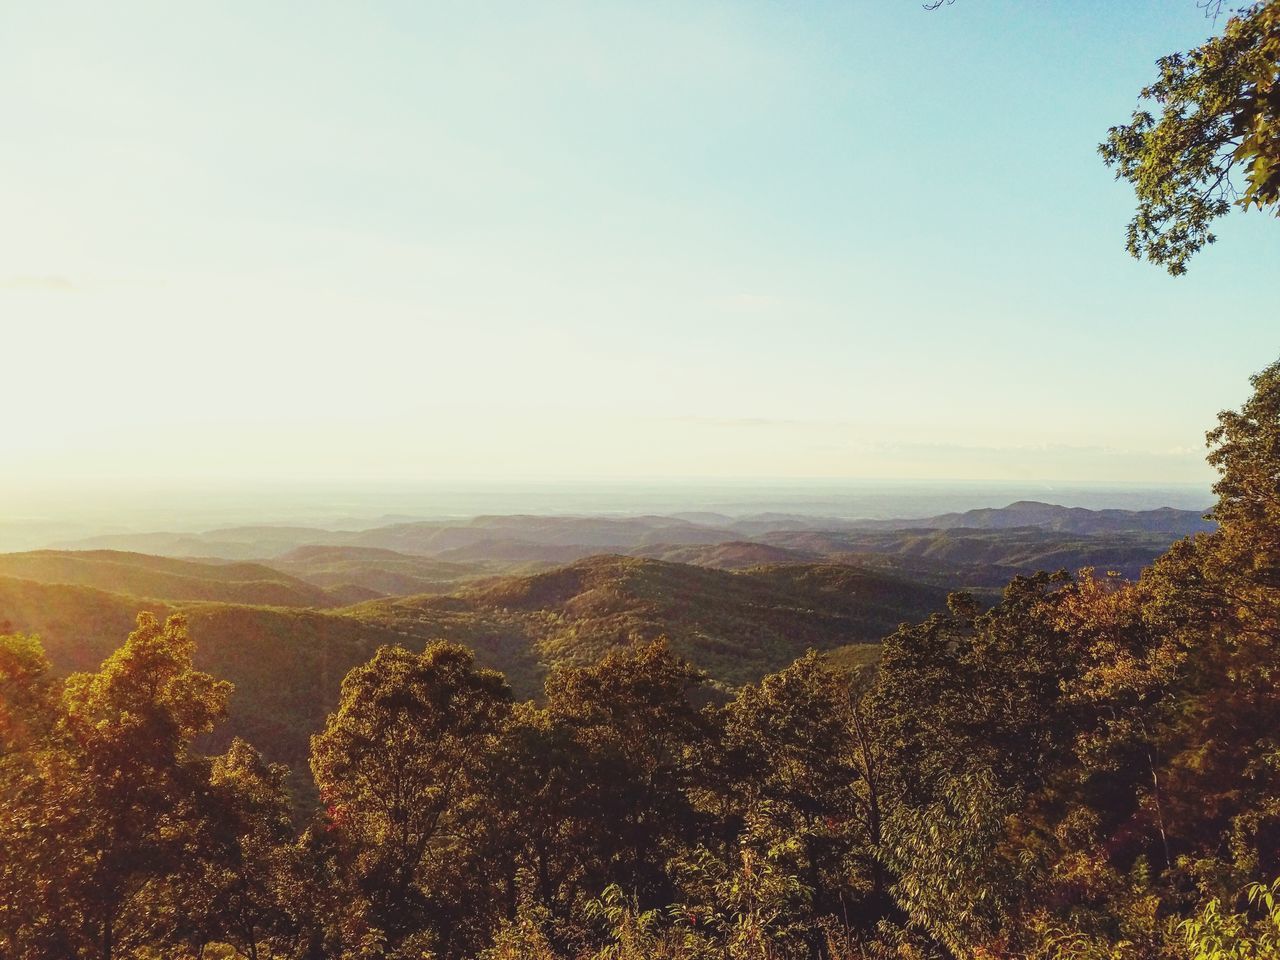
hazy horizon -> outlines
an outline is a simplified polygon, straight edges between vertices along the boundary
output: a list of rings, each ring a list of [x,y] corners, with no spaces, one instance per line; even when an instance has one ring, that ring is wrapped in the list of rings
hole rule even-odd
[[[157,487],[99,492],[95,498],[54,491],[9,500],[0,521],[0,551],[59,547],[97,536],[159,532],[200,532],[240,526],[295,526],[353,530],[421,520],[464,521],[484,515],[625,516],[719,513],[734,518],[769,513],[845,519],[911,519],[986,507],[1002,507],[1019,500],[1036,500],[1072,507],[1143,510],[1164,507],[1191,510],[1206,510],[1213,500],[1207,485],[1059,484],[923,481],[700,481],[653,482],[567,482],[410,485],[406,484],[226,486],[191,489]]]
[[[0,104],[6,116],[0,183],[0,316],[9,347],[5,386],[12,400],[0,457],[0,516],[49,489],[87,500],[141,477],[162,488],[255,484],[447,484],[538,477],[592,477],[603,483],[651,479],[816,478],[823,482],[980,478],[989,483],[1206,484],[1203,431],[1248,393],[1247,377],[1277,351],[1273,295],[1254,267],[1280,251],[1267,218],[1230,218],[1190,275],[1176,281],[1123,255],[1123,232],[1133,201],[1093,152],[1109,125],[1126,117],[1156,58],[1214,30],[1192,3],[968,4],[963,16],[926,15],[916,3],[544,4],[300,6],[227,4],[182,10],[142,2],[10,4],[0,16]],[[1207,322],[1227,315],[1232,333],[1205,350]]]

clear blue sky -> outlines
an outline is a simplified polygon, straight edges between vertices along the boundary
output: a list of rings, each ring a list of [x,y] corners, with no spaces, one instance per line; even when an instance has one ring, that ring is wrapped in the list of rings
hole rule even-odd
[[[1130,260],[1122,249],[1132,198],[1094,153],[1108,126],[1127,117],[1158,56],[1202,40],[1212,29],[1192,0],[1033,3],[966,0],[929,15],[915,2],[669,2],[67,3],[48,0],[0,7],[0,308],[7,398],[0,484],[14,490],[56,482],[105,483],[133,476],[240,480],[788,477],[1203,482],[1202,439],[1215,411],[1245,398],[1248,375],[1280,354],[1274,267],[1280,260],[1280,223],[1259,215],[1231,217],[1185,279]]]

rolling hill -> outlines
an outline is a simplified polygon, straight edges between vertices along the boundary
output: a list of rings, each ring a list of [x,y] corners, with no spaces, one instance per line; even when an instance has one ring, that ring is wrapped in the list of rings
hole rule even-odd
[[[1130,573],[1178,537],[1214,529],[1197,511],[1171,509],[1133,510],[1071,508],[1035,501],[1020,501],[1009,505],[913,519],[872,520],[773,513],[733,517],[708,511],[661,516],[481,516],[463,520],[432,520],[386,523],[362,529],[331,530],[294,526],[258,526],[216,529],[204,533],[112,535],[63,546],[128,549],[154,554],[238,560],[254,559],[327,588],[335,588],[343,599],[411,592],[436,592],[465,579],[465,572],[415,567],[406,558],[417,557],[477,567],[488,572],[517,572],[565,564],[603,553],[628,554],[737,570],[761,562],[812,562],[819,558],[843,562],[862,554],[908,557],[943,574],[958,564],[994,566],[1004,576],[1040,566],[1075,568],[1086,565],[1107,566]],[[966,570],[963,582],[974,582],[974,570]],[[353,551],[325,554],[320,547]]]
[[[1077,570],[1085,566],[1116,571],[1132,579],[1173,541],[1171,537],[1157,533],[1132,531],[1095,535],[1053,531],[1035,527],[987,529],[963,528],[831,532],[786,532],[766,535],[765,542],[788,550],[824,557],[829,561],[871,565],[897,571],[900,576],[923,579],[958,587],[1000,587],[1015,575],[1057,569]]]
[[[945,590],[841,564],[768,566],[736,573],[640,558],[604,556],[532,576],[491,578],[448,595],[375,600],[345,608],[325,610],[141,598],[85,586],[0,576],[0,630],[39,634],[57,670],[94,669],[127,636],[139,609],[163,616],[179,610],[188,617],[199,666],[235,683],[230,720],[218,739],[245,734],[272,757],[297,766],[305,761],[309,738],[332,708],[345,671],[367,660],[380,644],[397,643],[416,649],[438,637],[470,645],[481,663],[504,671],[519,696],[537,696],[549,666],[590,662],[615,646],[666,637],[674,648],[725,685],[741,683],[783,666],[810,647],[825,650],[878,641],[901,621],[919,619],[943,604]]]
[[[636,556],[728,570],[739,570],[769,564],[821,562],[825,557],[822,553],[783,547],[772,544],[753,541],[729,541],[722,543],[707,545],[661,545],[636,549],[630,552]]]
[[[253,563],[198,562],[145,554],[107,550],[81,551],[44,550],[0,555],[0,575],[42,582],[79,585],[135,596],[177,601],[204,600],[261,605],[305,607],[331,607],[340,605],[340,601],[320,587],[273,568]]]
[[[206,743],[212,749],[220,749],[235,735],[247,737],[274,760],[287,763],[295,771],[294,790],[304,796],[310,788],[304,773],[310,733],[316,732],[335,703],[341,679],[350,668],[367,660],[381,643],[420,645],[419,641],[328,611],[201,602],[169,603],[79,586],[0,577],[0,631],[38,634],[55,669],[61,673],[97,669],[131,632],[139,611],[147,610],[162,618],[178,611],[186,615],[196,647],[196,665],[234,683],[228,719]]]
[[[946,602],[944,589],[839,564],[763,566],[735,573],[690,565],[624,556],[598,556],[532,576],[497,578],[444,597],[412,597],[368,602],[345,610],[344,614],[407,634],[451,637],[475,645],[483,634],[490,660],[508,659],[505,671],[525,694],[537,690],[544,664],[592,662],[616,645],[666,637],[675,650],[725,683],[736,684],[783,666],[810,647],[827,649],[851,642],[875,642],[905,620],[920,619]]]
[[[475,578],[491,574],[493,570],[482,565],[447,561],[406,554],[383,548],[345,546],[309,545],[294,548],[281,556],[264,562],[267,566],[327,590],[337,591],[361,588],[379,597],[448,592]]]

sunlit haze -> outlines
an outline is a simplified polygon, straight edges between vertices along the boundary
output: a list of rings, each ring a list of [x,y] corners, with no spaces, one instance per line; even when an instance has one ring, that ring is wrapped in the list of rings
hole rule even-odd
[[[1242,400],[1249,376],[1278,346],[1274,289],[1256,276],[1280,251],[1269,217],[1231,218],[1185,279],[1125,257],[1122,238],[1133,200],[1093,152],[1108,126],[1126,118],[1158,55],[1196,43],[1213,29],[1191,2],[971,3],[926,15],[915,2],[308,4],[24,3],[0,11],[0,299],[6,404],[0,486],[14,502],[131,487],[312,483],[454,484],[560,480],[842,479],[1208,485],[1202,438],[1214,411]]]

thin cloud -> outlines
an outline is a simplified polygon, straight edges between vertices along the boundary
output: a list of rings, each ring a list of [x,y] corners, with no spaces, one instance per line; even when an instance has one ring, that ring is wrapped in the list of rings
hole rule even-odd
[[[742,428],[752,428],[790,426],[831,425],[821,421],[780,419],[776,418],[752,417],[716,417],[692,415],[660,418],[664,422],[689,423],[703,425]]]
[[[20,275],[7,278],[0,282],[0,289],[27,290],[38,290],[69,293],[77,290],[78,286],[72,279],[61,275]]]
[[[785,301],[781,298],[766,294],[746,292],[740,292],[714,298],[712,302],[715,306],[731,312],[750,313],[766,312],[783,306]]]

